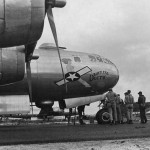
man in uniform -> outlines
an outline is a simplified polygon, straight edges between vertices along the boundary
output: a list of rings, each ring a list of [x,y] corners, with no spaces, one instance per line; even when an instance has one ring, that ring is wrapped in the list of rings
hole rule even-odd
[[[120,97],[120,94],[117,94],[116,101],[116,107],[117,113],[118,123],[121,123],[119,124],[123,123],[122,112],[121,111],[121,107],[122,101]]]
[[[133,109],[134,97],[132,95],[130,90],[128,90],[125,94],[125,101],[127,112],[127,122],[130,124],[134,123],[133,122]]]
[[[139,95],[138,101],[140,112],[141,123],[146,123],[147,121],[146,115],[145,112],[145,103],[146,99],[144,95],[143,95],[141,91],[138,93]]]
[[[82,105],[77,107],[79,116],[79,122],[82,126],[83,125],[86,123],[83,121],[83,117],[85,106],[85,105]]]
[[[115,92],[114,93],[112,89],[109,89],[109,91],[105,96],[106,98],[108,111],[110,115],[110,123],[111,125],[114,124],[112,123],[117,124],[117,119],[116,104],[116,98],[117,94]]]

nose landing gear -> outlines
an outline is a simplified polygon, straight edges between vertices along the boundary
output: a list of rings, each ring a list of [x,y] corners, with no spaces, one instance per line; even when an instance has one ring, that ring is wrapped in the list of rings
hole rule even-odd
[[[110,122],[110,116],[107,109],[106,108],[102,108],[104,109],[99,110],[96,115],[96,119],[99,125],[100,124],[106,124]]]

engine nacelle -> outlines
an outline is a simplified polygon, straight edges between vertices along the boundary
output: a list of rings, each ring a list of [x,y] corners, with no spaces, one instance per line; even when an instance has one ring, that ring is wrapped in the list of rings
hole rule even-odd
[[[10,47],[14,46],[25,45],[29,43],[33,43],[37,41],[41,36],[43,29],[45,15],[45,11],[47,4],[49,4],[53,7],[58,7],[60,8],[65,6],[66,4],[66,0],[0,0],[0,47]]]
[[[66,0],[47,0],[45,1],[53,7],[56,7],[61,8],[65,6],[66,4]]]
[[[25,57],[24,46],[22,46],[18,47],[6,48],[0,49],[0,85],[8,84],[11,83],[19,81],[23,79],[24,78],[25,70]]]
[[[44,21],[45,15],[45,1],[43,0],[1,0],[0,3],[0,47],[8,47],[22,45],[29,43],[32,43],[38,40],[42,34]]]
[[[97,95],[93,96],[83,97],[74,98],[66,99],[64,100],[66,108],[73,108],[79,106],[88,104],[98,101],[104,100],[105,96],[105,94],[101,95]]]

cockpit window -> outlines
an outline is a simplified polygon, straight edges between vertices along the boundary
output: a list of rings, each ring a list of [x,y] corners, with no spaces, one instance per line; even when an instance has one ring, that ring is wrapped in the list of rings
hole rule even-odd
[[[110,60],[109,59],[110,64],[113,64],[114,65]]]
[[[95,62],[96,62],[96,60],[95,56],[91,55],[88,55],[88,56],[90,59],[90,61]]]
[[[99,62],[103,62],[102,58],[99,56],[96,57]]]
[[[61,60],[64,64],[68,64],[69,61],[73,61],[69,58],[64,58]]]
[[[103,61],[104,63],[113,64],[111,61],[105,58],[103,58]]]
[[[112,64],[110,60],[106,59],[104,59],[108,62],[106,63]]]
[[[90,61],[94,62],[98,62],[110,64],[114,65],[109,59],[101,57],[102,56],[96,55],[88,55],[88,56],[90,60]]]
[[[81,61],[80,57],[76,56],[74,58],[75,63],[76,62],[81,62]]]
[[[106,60],[108,59],[102,58],[104,63],[110,63]]]

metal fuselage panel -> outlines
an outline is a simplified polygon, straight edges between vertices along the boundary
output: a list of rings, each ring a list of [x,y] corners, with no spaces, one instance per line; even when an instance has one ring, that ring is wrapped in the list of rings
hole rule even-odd
[[[26,44],[36,42],[40,37],[42,33],[43,29],[44,20],[45,14],[45,1],[43,0],[0,0],[0,47],[8,47]]]
[[[61,50],[61,57],[63,69],[65,76],[65,82],[64,80],[59,58],[56,50],[52,50],[38,49],[40,50],[35,50],[40,56],[38,60],[32,60],[31,66],[32,78],[33,100],[37,102],[40,101],[52,100],[56,101],[62,99],[68,98],[81,97],[104,93],[109,89],[107,88],[112,88],[118,82],[119,76],[118,70],[114,64],[107,63],[96,60],[91,59],[91,54],[76,52],[72,52]],[[23,94],[28,94],[28,89],[27,82],[25,76],[24,80],[10,85],[0,86],[0,95]],[[92,56],[96,58],[101,56],[96,55],[92,55]]]

